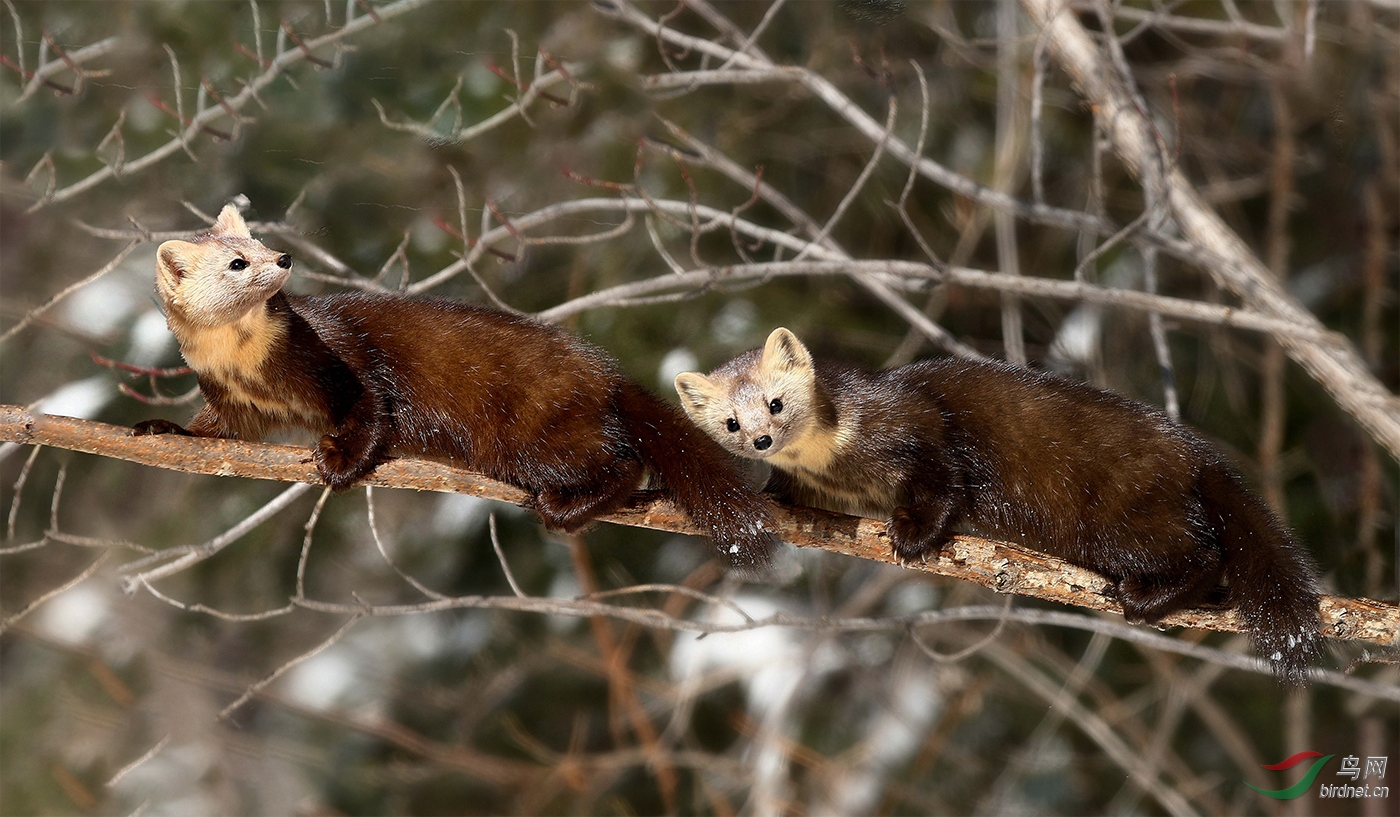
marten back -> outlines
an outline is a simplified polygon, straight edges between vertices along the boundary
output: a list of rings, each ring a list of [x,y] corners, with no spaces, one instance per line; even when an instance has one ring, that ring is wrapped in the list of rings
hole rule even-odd
[[[927,441],[952,455],[970,490],[966,521],[989,532],[1015,535],[1038,549],[1081,563],[1104,563],[1105,550],[1117,554],[1147,566],[1164,542],[1198,535],[1204,523],[1198,512],[1187,513],[1198,472],[1210,451],[1199,439],[1152,408],[1076,381],[1007,364],[941,358],[881,372],[891,390],[937,396],[943,441]]]
[[[330,353],[384,392],[397,450],[429,452],[464,462],[494,478],[523,484],[586,482],[599,462],[613,459],[627,450],[627,435],[616,410],[617,393],[626,378],[596,349],[560,329],[515,316],[443,299],[407,299],[369,294],[287,297],[290,311],[305,322]]]

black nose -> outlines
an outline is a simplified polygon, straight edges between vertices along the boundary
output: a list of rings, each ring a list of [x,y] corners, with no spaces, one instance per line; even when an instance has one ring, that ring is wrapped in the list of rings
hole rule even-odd
[[[772,444],[773,441],[770,435],[764,435],[754,440],[754,448],[760,451],[768,449]]]
[[[293,261],[292,258],[289,254],[283,254],[278,259],[276,263],[278,267],[285,269],[291,269]]]

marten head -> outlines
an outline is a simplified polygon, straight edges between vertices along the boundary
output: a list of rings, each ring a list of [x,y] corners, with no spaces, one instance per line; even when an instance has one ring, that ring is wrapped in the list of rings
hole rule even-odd
[[[157,286],[169,318],[202,327],[216,327],[233,323],[265,302],[287,282],[292,264],[291,255],[270,249],[252,237],[246,223],[231,203],[224,207],[212,229],[191,242],[174,240],[161,243],[157,253]]]
[[[732,453],[748,458],[763,459],[772,456],[799,439],[813,427],[816,375],[812,358],[804,345],[786,328],[777,328],[770,334],[764,348],[743,354],[706,376],[695,373],[682,373],[676,377],[675,384],[685,411],[697,425]]]

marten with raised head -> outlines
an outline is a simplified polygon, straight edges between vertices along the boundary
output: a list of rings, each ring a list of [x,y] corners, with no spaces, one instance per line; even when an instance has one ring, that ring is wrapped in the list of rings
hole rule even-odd
[[[1152,622],[1220,595],[1238,610],[1250,629],[1256,649],[1286,682],[1301,683],[1318,648],[1320,593],[1312,561],[1262,500],[1245,489],[1238,474],[1205,441],[1150,406],[1065,378],[997,362],[939,358],[874,372],[815,359],[792,333],[779,327],[762,349],[744,353],[709,374],[681,373],[674,381],[687,414],[708,434],[738,456],[764,460],[774,468],[766,489],[789,501],[888,520],[894,556],[907,563],[938,554],[956,525],[1025,544],[1108,577],[1129,620]]]
[[[663,489],[716,544],[731,564],[754,569],[767,563],[775,543],[768,500],[747,485],[732,460],[678,410],[627,377],[605,353],[558,328],[521,317],[443,299],[411,299],[378,294],[289,295],[283,292],[293,259],[254,239],[233,205],[224,208],[212,230],[191,242],[167,241],[157,249],[157,287],[171,328],[207,402],[185,429],[162,419],[137,424],[135,434],[178,433],[254,440],[277,428],[302,428],[321,435],[313,459],[322,479],[336,491],[351,486],[396,452],[437,458],[530,491],[534,508],[551,529],[571,531],[628,503],[649,469]]]

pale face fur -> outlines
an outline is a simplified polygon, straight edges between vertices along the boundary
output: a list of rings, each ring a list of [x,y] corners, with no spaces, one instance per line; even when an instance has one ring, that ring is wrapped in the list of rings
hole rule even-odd
[[[281,289],[290,276],[291,260],[290,255],[270,249],[251,236],[246,224],[232,204],[223,209],[211,231],[192,242],[174,240],[161,243],[157,256],[157,287],[169,315],[199,327],[213,327],[234,323]]]
[[[814,390],[816,377],[811,356],[803,344],[786,328],[777,328],[770,335],[761,353],[751,352],[734,359],[707,376],[696,373],[681,373],[674,381],[683,406],[692,421],[733,454],[748,458],[769,460],[781,467],[792,467],[794,458],[805,460],[814,435],[823,433],[814,417]]]
[[[288,281],[292,260],[290,255],[270,249],[250,235],[248,227],[233,205],[225,206],[211,231],[190,242],[174,240],[161,243],[157,253],[157,288],[164,304],[169,327],[178,339],[189,366],[200,372],[230,372],[259,366],[281,331],[270,323],[264,304]]]

